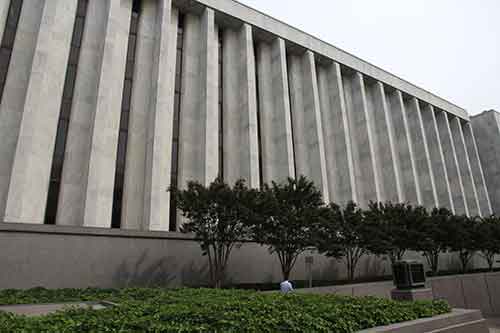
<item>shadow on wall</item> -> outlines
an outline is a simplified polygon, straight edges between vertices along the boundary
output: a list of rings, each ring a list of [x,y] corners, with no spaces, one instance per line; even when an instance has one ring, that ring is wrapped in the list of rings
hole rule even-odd
[[[196,287],[206,285],[208,285],[210,280],[208,263],[198,267],[193,260],[191,261],[183,267],[181,271],[181,278],[180,285],[188,287]]]
[[[313,280],[327,281],[328,280],[339,280],[343,278],[341,274],[340,266],[343,265],[343,261],[332,259],[328,260],[327,264],[321,267],[313,268]]]
[[[121,262],[113,276],[113,284],[120,288],[133,287],[163,287],[186,286],[196,286],[205,285],[209,282],[208,273],[208,264],[198,267],[193,260],[181,267],[180,263],[181,259],[172,256],[163,258],[152,263],[150,262],[147,249],[141,255],[135,262],[130,262],[126,260]]]
[[[367,257],[360,268],[361,274],[364,277],[369,278],[373,278],[383,276],[390,274],[390,272],[386,271],[386,264],[387,258],[382,258],[374,256],[369,256],[371,257]]]

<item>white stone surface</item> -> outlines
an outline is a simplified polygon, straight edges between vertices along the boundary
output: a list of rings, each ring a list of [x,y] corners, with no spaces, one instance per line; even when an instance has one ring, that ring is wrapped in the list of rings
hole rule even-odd
[[[20,125],[5,211],[5,220],[16,221],[20,223],[43,223],[56,133],[66,71],[64,66],[60,64],[67,64],[76,10],[77,0],[55,0],[44,3],[41,13],[32,13],[36,16],[41,14],[41,19],[35,44],[33,59],[26,88]]]
[[[153,78],[153,57],[156,41],[156,16],[157,11],[156,4],[151,1],[143,1],[139,18],[136,43],[135,56],[135,65],[133,70],[132,89],[128,122],[128,132],[126,152],[124,181],[121,218],[121,227],[124,229],[141,230],[143,226],[144,204],[145,204],[144,195],[146,160],[146,142],[147,138],[150,112],[149,107]]]
[[[179,188],[185,188],[188,181],[198,181],[204,184],[209,184],[217,177],[219,170],[218,144],[219,128],[218,97],[218,37],[213,10],[206,8],[201,18],[188,13],[185,17],[182,83],[182,92],[180,118],[178,181]],[[182,219],[178,218],[178,225],[182,224]]]
[[[379,140],[385,139],[385,141],[380,141],[379,146],[381,156],[380,157],[381,161],[384,161],[382,172],[384,176],[383,180],[386,185],[386,189],[385,198],[394,202],[403,202],[404,198],[400,165],[399,156],[397,152],[394,131],[394,125],[384,86],[381,82],[377,82],[375,89],[375,95],[377,99],[379,109],[375,116],[379,124],[377,127]],[[379,114],[383,112],[383,116]]]
[[[101,73],[101,66],[103,54],[104,38],[106,34],[107,16],[107,7],[106,2],[98,0],[90,0],[88,4],[87,15],[90,19],[86,20],[80,51],[80,55],[77,70],[71,114],[68,130],[64,163],[61,181],[56,224],[63,225],[82,226],[85,207],[85,194],[88,175],[88,165],[92,146],[91,141],[94,113],[97,104],[98,84]]]
[[[107,14],[107,20],[98,85],[96,105],[92,123],[91,148],[88,166],[88,178],[86,187],[84,217],[84,225],[94,227],[111,227],[111,222],[117,149],[123,87],[131,12],[132,0],[124,0],[120,1],[110,1]]]
[[[481,214],[476,188],[469,159],[469,155],[467,150],[462,128],[461,120],[456,117],[451,117],[450,124],[454,141],[461,174],[461,177],[468,209],[468,213],[472,216],[482,215]]]
[[[445,162],[448,174],[455,211],[456,214],[468,214],[468,208],[465,199],[465,197],[461,174],[456,153],[455,146],[449,122],[448,115],[443,111],[436,111],[436,118],[441,141],[445,158]]]
[[[479,203],[480,210],[483,216],[487,216],[493,213],[485,179],[481,161],[479,155],[475,138],[474,132],[470,122],[462,124],[463,131],[468,153],[469,155],[473,176],[476,187]]]
[[[446,167],[444,155],[434,109],[431,105],[428,104],[422,108],[422,118],[427,138],[431,163],[435,181],[436,190],[438,197],[438,207],[446,207],[453,212],[455,211],[451,189],[448,176],[448,172]]]
[[[147,135],[144,205],[143,230],[166,231],[169,227],[170,201],[170,194],[167,190],[171,184],[171,167],[173,124],[176,57],[178,19],[179,13],[176,9],[171,10],[171,0],[165,0],[157,1],[157,12],[155,30],[155,47],[153,56],[152,89],[150,96]]]
[[[399,202],[400,200],[398,193],[399,171],[396,169],[399,161],[394,159],[393,152],[393,139],[389,136],[393,133],[388,129],[387,114],[387,103],[383,86],[380,82],[368,80],[364,80],[364,85],[368,111],[370,121],[368,127],[371,133],[373,144],[373,162],[376,167],[378,181],[379,195],[379,201],[385,201],[390,200],[394,202]]]
[[[408,121],[407,111],[403,99],[401,91],[397,90],[392,92],[386,92],[386,99],[389,103],[394,126],[394,132],[396,144],[396,149],[399,157],[400,165],[399,163],[403,188],[403,193],[404,201],[413,203],[422,204],[423,202],[414,154],[412,138],[410,132]]]
[[[406,201],[428,207],[445,206],[459,213],[487,215],[492,209],[489,196],[494,197],[500,172],[495,169],[495,125],[500,121],[488,113],[478,123],[479,150],[466,113],[461,109],[392,75],[269,17],[230,0],[143,0],[141,9],[129,126],[121,227],[126,229],[164,231],[169,230],[171,168],[178,12],[175,5],[186,5],[180,11],[185,15],[183,65],[181,92],[178,185],[181,189],[192,179],[208,185],[219,174],[222,160],[225,180],[231,183],[240,178],[246,179],[251,187],[259,187],[261,182],[280,181],[303,174],[315,182],[326,200],[343,204],[352,199],[365,207],[369,201]],[[0,216],[13,222],[42,223],[43,219],[63,84],[77,0],[24,2],[0,110]],[[66,147],[56,223],[60,225],[110,227],[113,203],[114,180],[128,34],[133,0],[110,1],[90,0],[82,43]],[[223,157],[219,156],[219,88],[223,84]],[[7,0],[0,3],[0,38],[5,24]],[[218,54],[219,28],[223,37],[223,54]],[[219,77],[218,58],[223,57],[223,76]]]
[[[2,40],[5,27],[9,10],[10,2],[10,0],[2,0],[4,1],[0,1],[0,41]]]
[[[324,201],[329,202],[328,182],[327,178],[322,126],[314,56],[308,51],[301,55],[290,55],[288,60],[289,72],[289,81],[295,157],[296,173],[297,177],[304,175],[314,182],[318,189],[322,192]]]
[[[372,109],[369,109],[365,87],[364,79],[361,73],[356,72],[352,74],[343,74],[343,83],[350,131],[356,181],[357,194],[358,202],[362,207],[366,207],[370,201],[383,201],[381,190],[380,172],[380,168],[375,157],[377,142],[373,127],[374,127]]]
[[[258,44],[256,52],[259,92],[259,108],[261,143],[262,173],[263,183],[269,183],[273,181],[284,181],[288,177],[295,178],[295,171],[289,94],[288,77],[286,58],[285,42],[281,39],[275,39],[271,44],[263,42]]]
[[[404,101],[407,111],[408,119],[408,123],[412,140],[415,163],[419,179],[419,181],[422,197],[422,202],[425,207],[429,209],[432,209],[439,206],[433,171],[429,152],[426,133],[424,127],[419,101],[415,98],[411,98]]]
[[[251,25],[245,24],[237,30],[229,29],[224,30],[223,35],[223,137],[224,167],[224,180],[230,184],[234,184],[237,180],[242,179],[246,180],[248,185],[255,188],[260,186],[257,110],[257,103],[255,65],[255,60]]]
[[[122,211],[122,228],[140,230],[168,231],[170,201],[168,189],[170,185],[170,179],[174,94],[176,38],[177,34],[177,21],[178,11],[171,11],[171,2],[167,0],[160,1],[144,1],[139,18],[139,22],[128,136]]]
[[[472,117],[471,121],[473,126],[482,165],[493,212],[498,215],[500,214],[500,135],[500,114],[497,112],[492,110],[484,112],[479,115]]]
[[[408,82],[390,73],[336,47],[288,25],[263,13],[257,11],[239,2],[230,0],[197,0],[196,2],[225,13],[240,20],[260,28],[284,39],[308,49],[316,53],[327,57],[341,64],[342,64],[393,87],[454,114],[468,121],[469,117],[465,110],[431,93]],[[175,0],[173,4],[186,5],[190,5],[192,0]]]
[[[1,135],[0,146],[0,152],[2,157],[0,160],[0,219],[5,220],[5,212],[13,163],[16,151],[16,147],[20,128],[24,110],[24,104],[29,83],[36,48],[36,44],[43,11],[43,3],[37,2],[31,6],[26,2],[24,2],[20,17],[14,45],[12,52],[11,60],[1,103],[0,104],[0,131]]]

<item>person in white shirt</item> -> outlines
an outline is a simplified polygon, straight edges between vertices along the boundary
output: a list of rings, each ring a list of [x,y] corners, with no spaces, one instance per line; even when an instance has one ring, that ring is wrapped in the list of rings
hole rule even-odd
[[[286,280],[280,283],[280,290],[282,294],[287,294],[293,291],[293,286],[291,282],[287,280]]]

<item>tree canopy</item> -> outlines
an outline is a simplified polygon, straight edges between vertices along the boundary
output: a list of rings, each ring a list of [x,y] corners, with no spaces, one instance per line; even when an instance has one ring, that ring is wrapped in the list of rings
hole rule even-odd
[[[198,182],[188,182],[186,190],[174,191],[179,209],[186,220],[180,230],[185,233],[193,233],[199,241],[204,255],[208,256],[211,280],[215,287],[220,287],[223,281],[228,261],[232,250],[236,247],[240,246],[240,242],[248,238],[250,234],[250,221],[254,218],[258,192],[247,187],[244,181],[238,181],[231,187],[219,178],[206,187]]]
[[[299,255],[308,249],[312,249],[316,243],[315,239],[317,226],[325,216],[326,212],[322,199],[321,193],[312,182],[302,176],[297,179],[288,178],[287,182],[281,183],[274,182],[270,185],[264,185],[259,201],[258,212],[259,217],[252,227],[252,239],[257,243],[268,246],[271,253],[275,253],[278,257],[280,262],[284,279],[288,279],[291,272]]]

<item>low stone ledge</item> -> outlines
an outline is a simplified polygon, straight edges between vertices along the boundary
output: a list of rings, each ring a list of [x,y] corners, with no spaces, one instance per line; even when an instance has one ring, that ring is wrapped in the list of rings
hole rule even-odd
[[[451,313],[430,318],[426,318],[413,321],[368,329],[357,332],[359,333],[442,333],[488,333],[489,331],[486,320],[482,316],[481,312],[477,310],[454,309]]]
[[[0,225],[0,232],[30,233],[47,234],[72,235],[92,236],[101,237],[136,238],[155,239],[165,239],[186,240],[190,241],[195,240],[194,235],[177,232],[142,231],[106,228],[86,227],[79,227],[55,225],[33,224],[27,224],[2,222]]]

